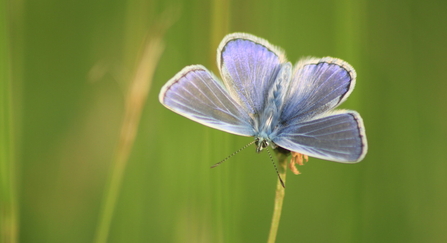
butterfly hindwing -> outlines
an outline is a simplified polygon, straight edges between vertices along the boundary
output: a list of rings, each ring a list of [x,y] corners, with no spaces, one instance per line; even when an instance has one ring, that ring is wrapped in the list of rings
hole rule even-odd
[[[306,58],[299,61],[295,66],[289,88],[285,100],[284,108],[281,115],[281,120],[290,122],[294,120],[308,120],[315,116],[323,113],[336,107],[346,99],[352,91],[355,85],[356,74],[353,68],[345,62],[336,58],[326,57],[321,59],[315,58]]]
[[[234,33],[225,37],[218,48],[218,65],[225,85],[233,98],[250,114],[259,114],[264,110],[267,95],[281,67],[281,64],[287,62],[284,53],[278,48],[264,40],[251,35],[242,33]]]

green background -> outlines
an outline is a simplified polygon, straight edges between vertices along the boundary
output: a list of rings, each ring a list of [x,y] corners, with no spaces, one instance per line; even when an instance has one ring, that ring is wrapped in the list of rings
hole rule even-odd
[[[301,175],[288,174],[286,194],[277,242],[447,242],[447,2],[415,0],[377,1],[369,0],[317,1],[149,1],[137,0],[119,1],[91,0],[71,1],[50,0],[34,1],[23,0],[2,2],[1,55],[2,99],[2,221],[6,223],[11,207],[17,221],[15,230],[2,225],[4,242],[9,242],[7,235],[15,231],[19,242],[92,242],[98,225],[104,195],[116,152],[125,110],[126,95],[136,69],[145,39],[162,35],[160,24],[165,18],[172,22],[163,34],[164,51],[157,65],[147,99],[143,107],[137,135],[123,174],[119,194],[111,223],[108,242],[265,242],[268,236],[277,178],[267,153],[256,154],[252,145],[213,170],[209,167],[250,142],[252,138],[241,137],[214,130],[184,118],[163,107],[158,100],[159,88],[186,65],[199,64],[216,71],[215,55],[218,44],[226,34],[237,31],[251,33],[283,48],[292,63],[304,56],[333,56],[346,60],[358,73],[356,89],[341,107],[358,111],[364,119],[369,146],[368,154],[361,163],[349,165],[313,159],[299,168]]]

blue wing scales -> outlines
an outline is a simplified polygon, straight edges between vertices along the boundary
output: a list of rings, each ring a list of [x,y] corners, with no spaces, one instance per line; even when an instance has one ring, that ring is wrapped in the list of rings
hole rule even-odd
[[[160,93],[159,98],[160,102],[169,109],[183,116],[207,126],[234,134],[245,136],[254,136],[253,132],[251,119],[245,111],[228,93],[224,86],[219,82],[217,78],[213,75],[204,67],[200,65],[194,65],[186,67],[164,85]]]
[[[272,139],[275,144],[291,151],[297,152],[321,159],[330,160],[340,162],[357,162],[363,159],[367,151],[367,142],[363,122],[359,114],[353,111],[338,110],[312,120],[300,123],[287,125],[279,131],[277,136]]]
[[[250,114],[254,114],[258,115],[264,111],[266,98],[271,87],[283,63],[287,62],[285,55],[282,50],[272,45],[265,40],[245,33],[235,33],[226,36],[221,43],[218,49],[218,65],[225,85],[231,96]]]
[[[295,66],[291,82],[286,95],[284,107],[281,116],[282,121],[295,123],[299,121],[306,121],[325,112],[333,109],[343,102],[347,98],[354,88],[356,79],[356,74],[353,68],[348,63],[336,58],[326,57],[321,59],[313,58],[306,58],[298,62]]]

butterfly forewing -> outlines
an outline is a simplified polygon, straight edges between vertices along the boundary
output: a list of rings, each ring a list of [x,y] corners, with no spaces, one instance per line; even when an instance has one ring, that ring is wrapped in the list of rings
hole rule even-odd
[[[207,126],[231,133],[244,136],[253,136],[253,130],[250,123],[251,119],[243,108],[234,100],[230,96],[223,85],[219,82],[215,76],[202,66],[198,65],[193,65],[185,68],[173,78],[163,87],[159,97],[161,103],[173,111],[181,115]]]
[[[340,162],[356,162],[362,160],[367,150],[367,145],[363,122],[359,114],[354,111],[348,111],[338,110],[312,120],[296,124],[290,124],[280,130],[279,134],[272,140],[275,144],[292,151],[297,152],[318,158]]]

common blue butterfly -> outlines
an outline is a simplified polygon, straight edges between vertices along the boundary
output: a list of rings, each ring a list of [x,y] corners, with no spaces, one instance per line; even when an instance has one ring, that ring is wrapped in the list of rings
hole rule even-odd
[[[333,109],[345,101],[355,86],[356,72],[349,64],[339,59],[330,57],[301,59],[294,67],[287,60],[283,51],[265,40],[246,33],[233,33],[224,37],[217,50],[217,61],[222,81],[201,65],[192,65],[184,68],[163,86],[159,95],[160,102],[169,109],[183,116],[207,126],[233,134],[254,137],[258,153],[270,145],[274,148],[278,146],[287,150],[322,159],[345,163],[362,161],[367,151],[367,142],[362,117],[355,111]]]

